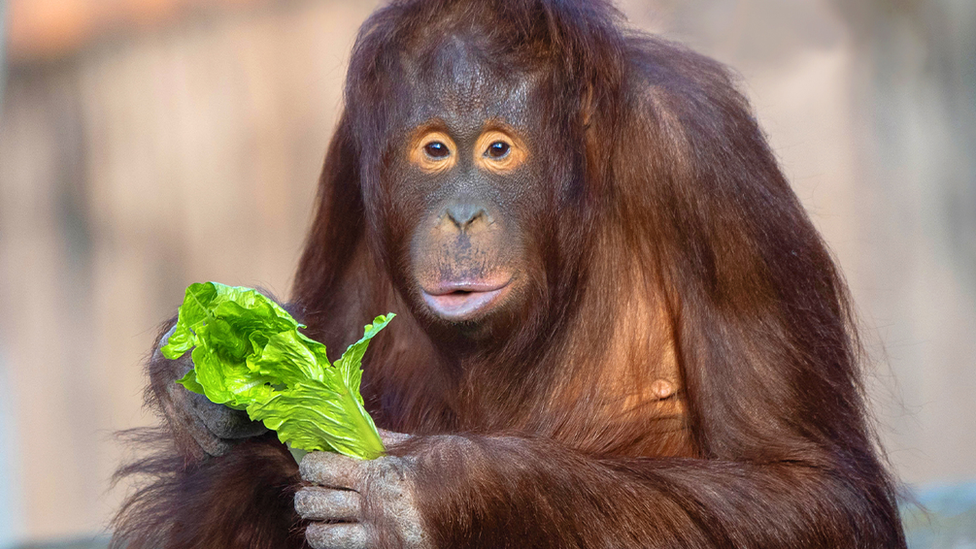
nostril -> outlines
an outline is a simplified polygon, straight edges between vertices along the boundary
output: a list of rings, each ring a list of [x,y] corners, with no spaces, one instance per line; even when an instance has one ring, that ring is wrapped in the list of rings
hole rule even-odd
[[[478,205],[467,203],[453,204],[446,209],[446,213],[458,228],[463,229],[480,217],[487,215],[485,209]]]

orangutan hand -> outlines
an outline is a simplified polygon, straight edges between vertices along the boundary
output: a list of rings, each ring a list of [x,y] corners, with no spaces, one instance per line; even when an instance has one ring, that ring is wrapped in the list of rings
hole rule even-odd
[[[299,491],[295,498],[295,509],[302,518],[313,521],[306,530],[306,538],[314,549],[372,549],[378,547],[401,547],[407,549],[430,549],[432,545],[424,530],[415,502],[412,474],[414,470],[412,457],[385,456],[372,460],[361,460],[326,452],[314,452],[306,455],[299,466],[303,481],[310,484]],[[383,440],[388,444],[406,436],[394,433],[382,432]]]
[[[203,395],[191,392],[175,382],[186,374],[193,367],[190,352],[175,360],[170,360],[163,357],[159,349],[164,346],[175,329],[175,325],[161,339],[159,345],[154,351],[150,366],[150,372],[152,387],[169,421],[187,432],[206,454],[216,456],[226,453],[237,442],[243,439],[264,434],[268,430],[259,422],[251,421],[244,411],[236,410],[212,402]]]

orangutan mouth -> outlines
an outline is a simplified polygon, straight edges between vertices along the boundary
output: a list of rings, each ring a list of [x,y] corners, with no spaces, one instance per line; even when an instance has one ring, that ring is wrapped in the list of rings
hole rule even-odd
[[[508,292],[511,280],[500,284],[484,281],[445,282],[432,289],[422,289],[423,298],[434,313],[446,320],[455,322],[471,320],[487,311],[500,302],[502,297]]]

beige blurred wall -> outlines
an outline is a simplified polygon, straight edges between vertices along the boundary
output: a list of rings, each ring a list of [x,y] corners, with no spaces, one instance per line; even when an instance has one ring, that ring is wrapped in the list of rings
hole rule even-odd
[[[173,313],[187,283],[203,280],[263,286],[286,296],[308,221],[323,153],[341,103],[340,88],[354,33],[375,2],[330,0],[220,1],[221,9],[173,11],[164,24],[116,27],[52,54],[18,56],[8,73],[0,120],[0,377],[9,380],[0,414],[10,410],[17,437],[4,443],[16,466],[0,478],[21,487],[14,497],[23,517],[19,538],[56,538],[90,533],[104,527],[126,488],[109,488],[109,477],[125,453],[112,432],[153,422],[140,408],[141,362],[159,323]],[[933,22],[919,22],[919,13],[866,3],[857,11],[836,0],[662,0],[655,2],[625,1],[619,5],[635,25],[674,37],[737,68],[784,169],[844,268],[859,305],[876,363],[872,386],[882,431],[898,473],[912,483],[976,478],[976,436],[971,426],[976,415],[976,270],[968,263],[975,207],[972,162],[958,142],[965,136],[967,112],[953,110],[950,91],[973,92],[976,82],[933,74],[932,62],[958,54],[936,49],[943,26],[972,44],[972,29],[951,21],[967,15],[965,3],[946,0]]]

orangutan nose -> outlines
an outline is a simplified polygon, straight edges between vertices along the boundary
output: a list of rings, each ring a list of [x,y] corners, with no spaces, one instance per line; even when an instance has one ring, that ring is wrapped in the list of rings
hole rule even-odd
[[[479,205],[467,202],[450,204],[445,211],[447,216],[460,231],[465,232],[470,230],[481,223],[490,224],[490,219],[485,208]]]

